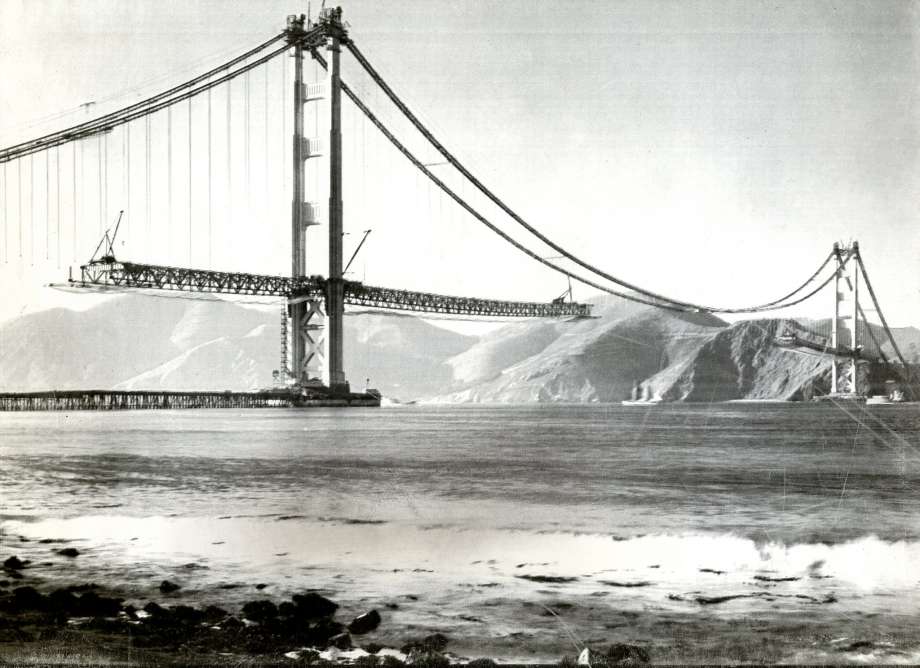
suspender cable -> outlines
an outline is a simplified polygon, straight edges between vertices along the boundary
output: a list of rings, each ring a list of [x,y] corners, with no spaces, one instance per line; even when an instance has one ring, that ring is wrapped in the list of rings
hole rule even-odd
[[[151,116],[145,117],[145,242],[148,249],[150,245],[151,211]]]
[[[123,128],[121,135],[122,137],[122,148],[121,152],[122,166],[122,199],[119,203],[121,212],[126,208],[127,192],[127,130],[129,126],[126,124]],[[122,213],[122,219],[125,217]]]
[[[193,200],[192,185],[192,102],[190,97],[188,101],[188,197],[188,221],[189,249],[188,253],[189,263],[192,264],[193,228],[193,219],[192,204]]]
[[[264,188],[263,196],[264,198],[263,209],[267,209],[269,199],[268,195],[269,187],[269,80],[270,68],[267,63],[263,69],[264,81],[263,111],[264,137],[264,167],[263,180]]]
[[[250,188],[251,171],[250,152],[250,80],[249,71],[244,76],[244,175],[245,217],[248,221],[251,209]]]
[[[45,207],[46,229],[46,253],[45,258],[46,260],[50,259],[50,251],[49,247],[50,243],[50,173],[50,152],[45,152]]]
[[[29,184],[30,206],[29,231],[30,245],[29,258],[30,256],[30,265],[34,264],[35,217],[34,213],[35,207],[35,192],[34,155],[29,155],[29,173],[30,179]]]
[[[101,227],[101,219],[103,218],[102,209],[102,202],[103,198],[102,189],[102,136],[99,136],[96,143],[97,147],[97,187],[98,191],[97,200],[97,219],[100,223],[100,229]]]
[[[22,161],[21,158],[18,162],[18,215],[19,257],[22,258],[22,201],[23,197],[22,192]]]
[[[287,172],[287,157],[286,157],[288,141],[287,126],[287,58],[279,58],[281,65],[281,165],[281,179],[282,183],[288,183]]]
[[[281,119],[282,140],[281,145],[281,153],[280,153],[282,165],[282,183],[288,183],[286,151],[288,145],[287,122],[287,110],[288,106],[287,97],[288,77],[287,62],[287,58],[280,59],[282,70],[282,96]]]
[[[61,250],[61,222],[60,218],[61,204],[61,194],[60,181],[61,177],[60,162],[60,151],[59,147],[55,147],[56,181],[56,217],[56,245],[57,267],[60,268]]]
[[[71,144],[72,152],[72,198],[71,202],[72,210],[72,258],[74,262],[76,261],[77,239],[77,213],[78,209],[77,202],[77,162],[76,158],[77,148],[77,144]],[[81,169],[82,167],[82,143],[79,143],[81,147]]]
[[[207,177],[208,181],[207,186],[208,220],[208,266],[212,267],[212,92],[208,89],[207,98],[207,151],[208,155],[207,162]]]
[[[125,124],[125,136],[126,140],[125,149],[125,170],[126,174],[125,181],[125,201],[122,205],[122,208],[125,212],[123,224],[127,229],[131,212],[131,141],[130,124]]]
[[[785,300],[803,290],[811,280],[805,282],[792,292],[778,299],[756,306],[740,308],[725,308],[700,305],[671,298],[640,287],[611,275],[573,255],[531,226],[490,190],[461,164],[427,129],[399,97],[395,93],[371,65],[351,40],[346,40],[345,44],[361,65],[389,98],[410,121],[423,136],[437,149],[446,160],[474,185],[483,194],[526,230],[564,257],[595,274],[623,287],[627,288],[651,298],[694,310],[718,313],[750,313],[771,310]],[[815,274],[819,273],[830,259],[830,255]]]
[[[108,150],[108,132],[103,135],[103,145],[104,149],[103,164],[104,177],[103,184],[103,208],[102,229],[104,230],[108,222]]]
[[[234,212],[233,203],[232,168],[232,83],[228,81],[227,88],[227,106],[226,110],[227,116],[227,128],[226,132],[227,148],[226,156],[227,164],[226,168],[227,176],[227,214],[226,218],[233,230],[233,216]]]
[[[2,190],[0,190],[0,200],[2,200],[2,205],[3,209],[2,213],[3,217],[3,240],[4,262],[8,262],[8,237],[7,230],[8,218],[7,195],[7,168],[5,162],[2,167]]]
[[[167,214],[166,218],[167,238],[167,254],[171,254],[171,238],[172,216],[172,114],[172,107],[167,108]]]
[[[136,117],[134,112],[150,113],[148,108],[212,78],[219,73],[230,69],[252,57],[285,37],[285,33],[280,33],[256,47],[218,67],[163,92],[96,119],[75,125],[65,129],[0,150],[0,162],[4,162],[18,156],[41,150],[55,143],[65,143],[82,135],[91,134],[106,129],[110,129]],[[306,35],[305,40],[318,33],[318,29]]]

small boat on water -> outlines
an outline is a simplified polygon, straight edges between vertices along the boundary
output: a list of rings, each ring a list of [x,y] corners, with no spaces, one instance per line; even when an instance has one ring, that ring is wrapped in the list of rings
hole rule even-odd
[[[629,406],[651,406],[659,404],[663,401],[659,398],[652,398],[654,399],[642,400],[644,399],[636,400],[622,400],[620,405]]]
[[[900,389],[896,389],[887,395],[882,394],[880,395],[872,395],[866,399],[866,405],[883,405],[901,403],[905,402],[905,398],[903,393]]]

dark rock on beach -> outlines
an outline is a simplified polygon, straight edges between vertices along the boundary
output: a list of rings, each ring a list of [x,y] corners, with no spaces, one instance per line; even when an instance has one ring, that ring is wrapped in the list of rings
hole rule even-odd
[[[149,602],[144,606],[143,611],[150,615],[152,617],[158,617],[156,616],[164,617],[168,615],[168,613],[163,607],[158,604],[154,602]]]
[[[305,594],[295,594],[292,598],[297,610],[297,615],[306,619],[313,619],[331,617],[338,608],[338,604],[314,592],[309,592]]]
[[[47,607],[47,599],[34,588],[28,586],[24,587],[19,587],[13,590],[13,597],[10,603],[13,610],[45,610]]]
[[[94,583],[84,583],[79,585],[72,585],[67,587],[67,591],[74,592],[82,592],[97,589],[98,585]]]
[[[443,655],[437,652],[417,652],[410,655],[408,663],[415,668],[447,668],[451,665],[449,659]]]
[[[346,632],[343,632],[335,635],[329,638],[328,642],[330,646],[345,650],[352,648],[352,642],[350,634]]]
[[[357,617],[350,622],[347,627],[349,632],[356,635],[361,635],[375,630],[381,624],[381,617],[377,610],[372,610]]]
[[[615,643],[608,648],[606,655],[607,662],[611,665],[632,665],[647,664],[651,661],[649,653],[645,648],[635,645],[620,643]]]
[[[57,551],[57,554],[63,556],[73,558],[79,556],[80,552],[76,548],[72,548],[64,548]]]
[[[287,651],[303,647],[349,649],[353,647],[352,633],[368,633],[381,624],[379,612],[372,610],[351,620],[350,630],[332,618],[339,605],[315,592],[299,594],[279,605],[269,600],[247,601],[237,617],[217,606],[195,607],[188,605],[165,606],[155,601],[147,601],[142,612],[122,600],[93,591],[96,585],[82,585],[56,589],[47,595],[32,586],[18,587],[8,592],[0,590],[0,640],[18,643],[37,642],[60,636],[70,638],[77,627],[81,638],[95,644],[118,644],[122,638],[130,637],[132,647],[141,653],[150,652],[148,665],[155,665],[164,653],[179,653],[191,663],[218,656],[277,657]],[[442,665],[442,658],[434,656],[448,644],[445,636],[435,634],[412,643],[414,657],[423,662],[416,665]],[[396,668],[397,662],[390,657],[373,657],[374,666]],[[175,590],[176,586],[164,580],[164,594]],[[147,666],[148,658],[140,662]]]
[[[20,570],[26,567],[26,562],[21,561],[17,556],[12,556],[3,561],[3,567],[7,569],[14,570]]]
[[[159,586],[159,590],[163,593],[169,593],[179,590],[180,586],[167,580],[163,580]]]
[[[446,647],[449,641],[447,637],[440,633],[435,633],[420,639],[414,639],[409,641],[402,646],[401,651],[406,654],[419,653],[442,652]]]
[[[227,611],[219,607],[210,604],[203,612],[204,620],[213,623],[226,619],[228,615]]]
[[[249,601],[244,605],[242,610],[244,617],[256,622],[263,622],[268,619],[278,617],[278,609],[276,605],[270,601],[265,600]]]

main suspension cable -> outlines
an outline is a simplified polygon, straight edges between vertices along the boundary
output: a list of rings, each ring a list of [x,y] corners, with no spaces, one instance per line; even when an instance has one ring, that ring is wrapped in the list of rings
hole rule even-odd
[[[60,143],[64,143],[78,137],[94,133],[99,130],[114,127],[130,120],[138,110],[142,111],[185,90],[190,89],[224,71],[233,67],[265,49],[285,37],[285,33],[280,33],[256,47],[222,65],[158,94],[101,117],[34,139],[8,147],[0,151],[0,162],[4,162],[20,155],[26,155]]]
[[[182,94],[137,111],[115,120],[110,123],[103,123],[91,128],[78,132],[63,134],[37,148],[23,151],[15,154],[8,151],[0,151],[0,163],[7,161],[19,155],[26,155],[58,145],[101,133],[106,133],[112,128],[153,113],[198,95],[225,82],[229,81],[274,58],[289,49],[289,45],[285,45],[248,64],[196,88],[191,89]]]
[[[520,251],[544,265],[577,281],[606,293],[632,301],[677,312],[699,312],[708,310],[670,301],[660,301],[615,290],[572,272],[541,256],[514,239],[484,217],[451,189],[406,148],[363,102],[346,83],[341,81],[342,90],[390,142],[399,151],[419,170],[423,173],[449,197],[476,219]],[[804,301],[826,286],[833,277],[833,274],[810,293],[796,301],[766,310],[775,310],[800,303]],[[312,56],[323,68],[327,67],[326,61],[316,49],[311,49]],[[827,259],[821,269],[827,264]]]
[[[856,251],[856,258],[858,265],[881,323],[896,355],[903,366],[905,371],[905,384],[908,388],[908,392],[913,396],[914,392],[911,386],[911,369],[902,354],[896,342],[884,316],[868,275],[860,253]]]
[[[433,136],[403,101],[399,98],[351,40],[345,40],[345,44],[364,69],[415,127],[441,154],[454,168],[475,185],[477,189],[519,224],[545,244],[571,261],[592,272],[616,284],[657,300],[685,307],[690,310],[717,313],[751,313],[773,310],[788,298],[797,294],[806,287],[825,266],[830,259],[830,254],[811,278],[783,297],[761,305],[739,308],[728,308],[707,306],[679,300],[659,294],[643,288],[607,273],[595,266],[582,260],[551,240],[529,224],[463,166],[451,152]]]

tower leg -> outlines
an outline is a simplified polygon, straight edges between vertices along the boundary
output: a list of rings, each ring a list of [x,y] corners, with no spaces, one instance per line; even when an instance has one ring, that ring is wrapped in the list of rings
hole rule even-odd
[[[328,218],[329,224],[329,270],[326,299],[328,385],[334,391],[348,391],[343,365],[344,284],[343,279],[343,242],[342,163],[340,56],[339,38],[334,35],[329,38],[327,47],[329,54],[329,97],[330,119],[329,164],[330,169]]]

